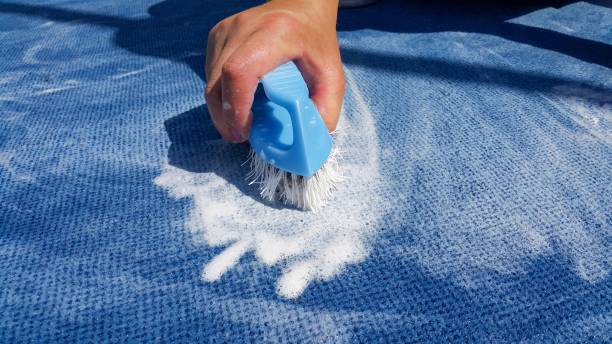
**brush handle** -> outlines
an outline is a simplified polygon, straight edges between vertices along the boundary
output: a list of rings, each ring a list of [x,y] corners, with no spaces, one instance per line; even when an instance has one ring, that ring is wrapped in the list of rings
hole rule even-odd
[[[264,90],[266,99],[256,99],[253,109],[253,125],[250,137],[250,142],[256,153],[273,165],[289,172],[304,176],[312,176],[325,162],[331,151],[331,138],[325,125],[315,105],[309,97],[309,92],[306,84],[301,74],[293,62],[288,62],[278,67],[263,77],[261,82]],[[283,135],[288,136],[287,130],[291,130],[291,144],[281,142]],[[277,130],[271,130],[271,129],[281,127]]]

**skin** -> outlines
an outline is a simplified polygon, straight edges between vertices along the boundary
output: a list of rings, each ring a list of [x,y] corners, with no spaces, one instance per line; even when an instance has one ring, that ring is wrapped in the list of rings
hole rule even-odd
[[[338,0],[274,0],[239,13],[220,21],[209,33],[206,58],[206,76],[208,81],[205,93],[206,100],[214,125],[225,140],[236,143],[248,140],[252,117],[251,110],[255,90],[261,77],[279,65],[290,60],[294,61],[300,70],[308,86],[312,98],[329,130],[333,132],[338,121],[345,88],[345,82],[341,63],[336,31]]]

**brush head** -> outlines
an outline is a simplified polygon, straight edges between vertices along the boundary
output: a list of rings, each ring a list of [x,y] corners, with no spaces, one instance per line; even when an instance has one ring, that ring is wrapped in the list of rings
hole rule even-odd
[[[259,184],[262,197],[270,201],[278,199],[304,210],[314,210],[322,206],[330,196],[339,178],[337,167],[337,153],[332,148],[332,139],[314,103],[310,98],[307,86],[300,72],[293,62],[288,62],[274,69],[263,77],[260,86],[255,93],[252,110],[252,124],[249,139],[252,151],[250,160],[251,170],[249,177],[252,183]]]
[[[252,124],[249,136],[249,141],[253,149],[262,159],[282,170],[306,177],[314,175],[326,161],[332,149],[332,141],[327,128],[320,115],[316,106],[310,98],[307,86],[301,74],[293,62],[288,62],[274,69],[263,77],[254,97],[252,111]]]
[[[325,164],[312,176],[306,177],[282,170],[270,164],[251,149],[249,158],[250,172],[247,177],[251,184],[255,184],[259,186],[260,195],[266,200],[272,202],[276,200],[303,210],[315,211],[321,208],[331,197],[338,184],[342,179],[339,167],[340,154],[336,148],[333,148]]]

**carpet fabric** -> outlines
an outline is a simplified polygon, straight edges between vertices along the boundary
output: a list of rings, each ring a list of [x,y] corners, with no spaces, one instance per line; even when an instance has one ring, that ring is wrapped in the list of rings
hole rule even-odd
[[[246,147],[221,142],[210,121],[202,95],[205,84],[203,69],[207,31],[219,20],[256,3],[234,0],[42,1],[0,1],[0,343],[197,342],[293,342],[308,343],[447,342],[612,343],[612,2],[606,1],[473,2],[384,0],[369,7],[341,10],[337,27],[348,83],[340,142],[345,146],[348,177],[319,219],[258,201],[253,189],[244,183]]]

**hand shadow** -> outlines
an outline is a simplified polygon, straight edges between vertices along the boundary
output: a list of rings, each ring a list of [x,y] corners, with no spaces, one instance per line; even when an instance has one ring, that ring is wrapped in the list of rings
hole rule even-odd
[[[173,117],[165,121],[164,125],[171,144],[168,150],[168,163],[172,166],[194,173],[213,173],[234,186],[244,195],[250,197],[258,202],[270,207],[281,209],[289,207],[279,202],[269,202],[263,199],[256,184],[250,184],[246,177],[250,169],[248,162],[249,144],[233,144],[223,141],[213,125],[206,105],[201,105],[188,111]]]
[[[152,5],[148,9],[147,16],[135,17],[126,17],[66,8],[56,5],[23,3],[0,1],[0,14],[17,14],[37,18],[66,23],[76,23],[111,28],[116,30],[113,38],[115,45],[137,55],[155,57],[186,64],[204,81],[204,73],[205,49],[208,32],[220,20],[257,4],[254,0],[225,0],[223,3],[203,0],[199,1],[183,0],[164,0]]]
[[[577,2],[573,0],[531,0],[492,2],[479,1],[461,2],[450,0],[424,1],[384,0],[372,6],[340,11],[338,19],[338,32],[368,29],[391,32],[421,33],[426,32],[471,32],[489,34],[542,49],[552,50],[584,61],[612,68],[612,46],[606,43],[578,37],[550,30],[512,23],[508,20],[551,6],[559,7]],[[147,17],[129,18],[88,12],[45,5],[0,2],[0,13],[16,14],[62,22],[74,22],[112,28],[116,30],[114,41],[117,46],[138,55],[155,57],[186,64],[204,81],[204,67],[206,38],[210,29],[221,19],[257,4],[255,1],[227,0],[222,5],[209,1],[165,0],[150,6]],[[368,61],[370,67],[380,66],[382,55]],[[595,5],[609,7],[608,1],[592,1]],[[515,83],[513,87],[521,89],[528,85]],[[432,67],[436,67],[438,60],[431,60]]]

